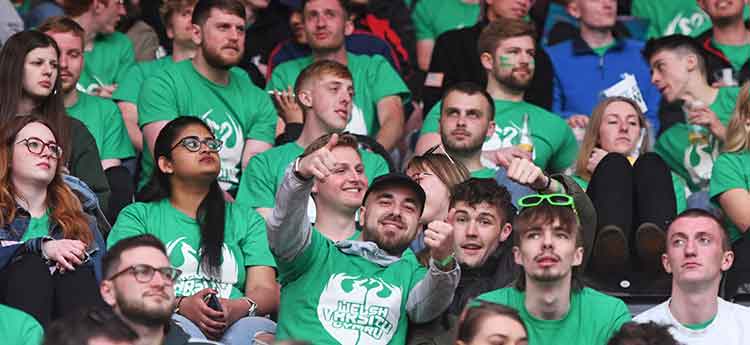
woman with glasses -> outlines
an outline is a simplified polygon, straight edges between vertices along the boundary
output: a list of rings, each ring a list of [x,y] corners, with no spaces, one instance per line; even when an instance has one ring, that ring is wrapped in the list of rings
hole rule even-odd
[[[459,162],[453,160],[445,154],[438,154],[433,151],[420,156],[416,156],[410,160],[406,167],[406,174],[419,184],[427,193],[427,197],[423,212],[419,221],[423,228],[432,221],[437,220],[443,221],[447,218],[449,210],[451,194],[451,189],[456,185],[470,178],[468,170]],[[423,241],[423,232],[420,231],[410,247],[416,252],[418,252],[425,248]],[[429,258],[428,254],[425,258]]]
[[[528,345],[528,336],[526,327],[519,314],[516,310],[503,305],[485,302],[474,302],[467,307],[458,329],[457,339],[454,345],[490,345],[494,344],[515,345]]]
[[[45,327],[53,320],[64,316],[78,308],[101,304],[95,272],[101,271],[101,258],[104,248],[104,242],[96,226],[96,221],[84,214],[80,201],[63,180],[61,159],[64,154],[63,146],[51,125],[44,119],[33,116],[25,116],[6,123],[0,131],[0,304],[6,304],[31,314]]]
[[[686,207],[686,186],[683,180],[671,172],[665,162],[657,154],[648,152],[649,136],[645,118],[636,102],[624,97],[610,97],[600,102],[592,113],[577,159],[573,178],[587,193],[597,212],[597,229],[590,267],[602,277],[609,276],[619,281],[622,277],[611,274],[626,272],[633,266],[640,271],[655,273],[662,272],[660,257],[664,251],[666,223]],[[556,181],[545,176],[535,167],[528,169],[529,163],[515,161],[508,170],[518,181],[538,190],[549,192],[562,191],[561,185]],[[522,171],[536,170],[530,175]]]
[[[171,264],[183,272],[173,287],[178,297],[173,317],[182,328],[193,337],[217,339],[226,344],[244,344],[257,332],[275,332],[275,325],[271,320],[256,316],[275,312],[279,302],[279,290],[274,269],[275,262],[269,250],[263,218],[249,207],[225,201],[217,180],[221,167],[219,152],[223,143],[214,137],[209,127],[196,117],[178,117],[167,124],[158,135],[154,149],[156,168],[148,184],[138,196],[138,202],[128,206],[120,213],[108,239],[109,247],[124,238],[145,233],[153,234],[165,243]]]
[[[81,122],[68,116],[63,103],[62,82],[59,67],[59,58],[60,52],[57,44],[52,38],[38,31],[28,30],[13,35],[0,50],[0,123],[14,122],[16,117],[35,114],[47,120],[58,135],[58,141],[67,148],[61,161],[63,170],[85,182],[96,194],[102,210],[107,210],[109,200],[110,190],[106,177],[102,169],[99,155],[93,136]]]

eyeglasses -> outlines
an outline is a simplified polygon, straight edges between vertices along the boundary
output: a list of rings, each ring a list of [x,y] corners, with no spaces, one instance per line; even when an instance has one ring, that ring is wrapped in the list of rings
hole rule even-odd
[[[54,158],[59,159],[62,155],[63,151],[61,147],[56,144],[52,142],[45,143],[42,139],[35,137],[28,137],[30,138],[22,139],[15,144],[24,144],[29,152],[34,154],[41,155],[46,147],[48,148]]]
[[[573,197],[569,195],[560,193],[554,193],[552,194],[536,194],[528,195],[523,197],[518,200],[518,205],[522,208],[535,207],[546,201],[549,205],[556,206],[569,206],[575,210],[575,206]]]
[[[176,148],[181,145],[191,152],[197,152],[201,149],[201,144],[205,144],[208,149],[213,152],[218,152],[222,147],[223,143],[221,140],[213,138],[211,139],[205,139],[201,140],[198,136],[189,136],[182,139],[170,149],[170,152]]]
[[[145,264],[137,264],[129,267],[111,276],[108,280],[112,280],[126,273],[132,273],[137,281],[141,283],[147,283],[152,280],[156,271],[160,273],[164,279],[173,284],[181,274],[181,270],[171,267],[164,267],[158,268]]]
[[[446,156],[451,163],[451,164],[456,165],[456,164],[451,157],[450,157],[445,149],[439,152],[436,151],[443,146],[441,145],[443,144],[437,144],[431,148],[426,151],[423,155],[424,156],[430,154],[442,154]]]

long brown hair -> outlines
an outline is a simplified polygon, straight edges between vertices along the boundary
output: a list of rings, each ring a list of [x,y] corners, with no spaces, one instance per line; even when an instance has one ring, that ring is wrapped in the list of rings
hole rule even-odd
[[[587,181],[591,178],[591,174],[587,170],[588,161],[594,148],[599,145],[600,135],[600,129],[607,107],[614,102],[623,102],[629,104],[635,111],[639,119],[639,124],[641,128],[646,128],[646,135],[643,136],[643,141],[641,144],[641,154],[646,152],[649,147],[649,129],[644,115],[637,103],[631,99],[625,97],[618,96],[605,98],[593,110],[580,148],[575,167],[575,174]]]
[[[750,150],[750,82],[746,82],[741,89],[737,99],[736,106],[726,132],[726,138],[723,150],[725,152],[737,152]]]
[[[51,211],[50,220],[61,227],[64,238],[81,240],[87,244],[91,243],[93,239],[86,216],[83,212],[81,203],[72,191],[63,180],[62,173],[63,164],[59,160],[55,175],[47,188],[47,195],[46,206]],[[13,149],[17,141],[17,134],[30,123],[41,123],[50,129],[57,139],[56,129],[45,119],[36,115],[17,117],[10,121],[5,122],[4,126],[0,127],[0,167],[0,226],[5,226],[13,221],[16,216],[16,200],[17,194],[12,182],[11,166]],[[57,142],[65,151],[65,147],[61,142]]]

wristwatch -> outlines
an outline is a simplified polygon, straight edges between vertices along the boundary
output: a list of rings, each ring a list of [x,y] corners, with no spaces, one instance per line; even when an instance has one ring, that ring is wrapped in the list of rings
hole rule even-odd
[[[242,296],[241,298],[245,300],[249,303],[249,307],[247,316],[254,316],[256,315],[257,303],[255,302],[250,298],[246,296]]]

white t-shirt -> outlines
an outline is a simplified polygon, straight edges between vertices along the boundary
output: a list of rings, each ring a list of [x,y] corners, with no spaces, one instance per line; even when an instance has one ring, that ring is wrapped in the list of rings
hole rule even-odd
[[[685,345],[743,345],[750,344],[750,329],[745,330],[750,323],[750,308],[729,302],[717,297],[718,303],[718,311],[716,317],[709,326],[701,330],[693,330],[684,326],[674,317],[669,309],[671,299],[642,313],[635,317],[634,321],[641,323],[653,321],[659,324],[670,325],[669,331],[677,341]]]

